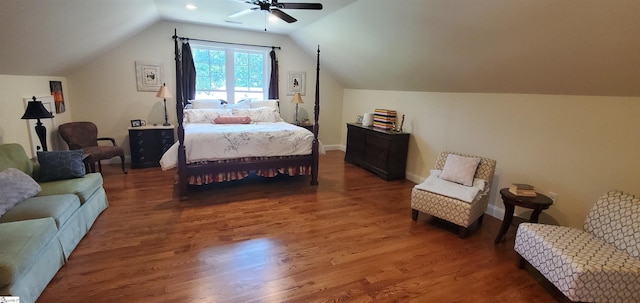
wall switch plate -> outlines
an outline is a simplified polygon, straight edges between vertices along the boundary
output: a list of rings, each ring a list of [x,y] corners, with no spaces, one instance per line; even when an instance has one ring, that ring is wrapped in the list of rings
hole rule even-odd
[[[558,195],[557,193],[553,192],[548,192],[548,197],[555,203],[556,203]]]

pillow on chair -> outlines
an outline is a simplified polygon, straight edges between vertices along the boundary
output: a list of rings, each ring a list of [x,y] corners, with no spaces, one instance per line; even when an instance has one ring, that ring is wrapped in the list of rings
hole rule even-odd
[[[453,154],[449,154],[439,177],[444,180],[461,184],[467,186],[472,186],[475,173],[479,164],[481,160],[480,158],[466,157],[460,156]]]

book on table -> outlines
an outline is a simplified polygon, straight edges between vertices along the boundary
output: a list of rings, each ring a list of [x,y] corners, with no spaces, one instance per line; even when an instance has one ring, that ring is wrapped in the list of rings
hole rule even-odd
[[[520,183],[513,183],[509,188],[509,192],[517,196],[533,197],[537,196],[533,186],[528,184]]]

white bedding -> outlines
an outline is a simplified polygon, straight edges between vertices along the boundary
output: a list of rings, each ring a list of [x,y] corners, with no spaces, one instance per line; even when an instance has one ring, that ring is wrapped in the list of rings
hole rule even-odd
[[[298,155],[307,155],[312,153],[313,132],[286,122],[258,122],[249,124],[228,124],[194,123],[185,124],[185,147],[187,163],[193,163],[206,160],[218,160],[249,157],[285,156]],[[177,166],[178,141],[161,157],[160,163],[163,170],[167,170]]]
[[[474,178],[472,186],[467,186],[456,183],[443,180],[439,178],[440,170],[431,170],[430,176],[423,182],[415,186],[415,188],[435,193],[471,203],[474,199],[482,197],[487,191],[485,190],[487,182],[485,179]]]

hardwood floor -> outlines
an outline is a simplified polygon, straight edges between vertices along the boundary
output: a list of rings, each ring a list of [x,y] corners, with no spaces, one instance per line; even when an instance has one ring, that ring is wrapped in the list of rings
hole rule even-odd
[[[564,298],[533,269],[519,270],[516,266],[517,256],[513,249],[514,226],[506,236],[506,242],[493,245],[500,221],[487,215],[479,230],[465,239],[458,238],[455,227],[421,214],[417,222],[411,221],[410,194],[413,183],[407,180],[386,182],[365,170],[343,162],[344,152],[330,151],[320,159],[320,186],[309,186],[310,177],[254,178],[236,183],[228,183],[193,193],[187,202],[178,201],[173,182],[175,171],[162,172],[159,168],[132,169],[124,176],[118,166],[105,165],[103,174],[110,207],[103,213],[37,302],[354,302],[560,302]]]

